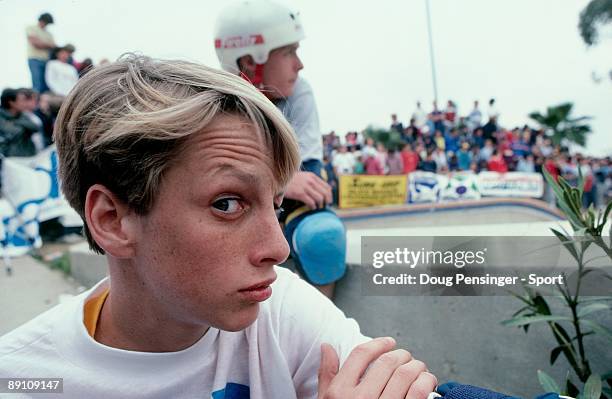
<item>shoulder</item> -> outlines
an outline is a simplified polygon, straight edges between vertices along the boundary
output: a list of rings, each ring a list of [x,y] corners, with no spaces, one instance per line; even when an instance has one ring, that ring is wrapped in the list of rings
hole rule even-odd
[[[52,346],[50,336],[58,322],[66,317],[72,307],[74,299],[72,299],[67,302],[60,304],[38,316],[21,326],[6,334],[0,338],[0,364],[6,363],[1,359],[6,359],[18,354],[20,356],[25,352],[35,353],[44,350],[44,348]]]

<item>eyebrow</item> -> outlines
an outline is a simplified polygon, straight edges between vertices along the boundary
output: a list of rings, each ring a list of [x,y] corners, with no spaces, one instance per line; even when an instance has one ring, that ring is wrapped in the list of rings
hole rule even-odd
[[[215,167],[211,170],[211,173],[216,174],[225,174],[234,177],[239,180],[246,185],[255,185],[257,186],[261,184],[261,178],[258,176],[244,171],[239,169],[232,165],[228,164],[222,164]],[[274,196],[275,198],[279,196],[284,195],[284,190],[277,192]]]

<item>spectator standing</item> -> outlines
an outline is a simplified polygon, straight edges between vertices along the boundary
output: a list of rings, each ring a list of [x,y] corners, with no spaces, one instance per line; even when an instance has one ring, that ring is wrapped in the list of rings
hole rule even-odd
[[[361,150],[364,161],[365,163],[365,158],[368,156],[374,156],[378,153],[375,147],[375,143],[373,138],[369,137],[366,140],[365,144]]]
[[[399,121],[396,113],[391,115],[392,123],[390,129],[395,131],[403,135],[404,129],[402,122]]]
[[[27,108],[27,101],[25,95],[14,89],[5,89],[2,93],[0,101],[0,151],[3,156],[31,156],[35,155],[36,151],[34,144],[31,139],[32,135],[38,131],[38,126],[27,117],[24,112]]]
[[[48,62],[45,74],[46,82],[53,94],[63,97],[67,96],[70,91],[76,84],[79,78],[78,72],[74,66],[69,63],[70,53],[70,48],[64,47],[60,47],[55,50],[56,55],[56,59],[52,60]]]
[[[482,120],[482,113],[479,108],[479,103],[476,99],[476,101],[474,101],[474,107],[473,109],[468,116],[468,124],[470,128],[470,130],[474,130],[481,126]]]
[[[448,100],[446,108],[444,112],[444,118],[449,126],[454,126],[456,121],[457,109],[456,105],[452,100]]]
[[[495,104],[496,100],[492,97],[489,101],[488,114],[489,119],[492,119],[498,123],[500,114]]]
[[[417,128],[420,130],[426,125],[427,121],[427,115],[423,110],[419,101],[415,104],[417,105],[415,110],[412,115],[412,119],[414,119],[414,122]]]
[[[28,65],[30,70],[32,81],[32,86],[38,93],[42,93],[48,90],[45,80],[45,72],[46,64],[49,58],[49,52],[56,46],[52,34],[45,28],[50,24],[54,23],[53,17],[48,13],[44,13],[39,16],[37,24],[26,27]]]

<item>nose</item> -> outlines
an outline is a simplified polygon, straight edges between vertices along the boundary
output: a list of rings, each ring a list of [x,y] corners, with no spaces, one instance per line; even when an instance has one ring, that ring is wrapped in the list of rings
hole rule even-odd
[[[296,66],[296,71],[299,71],[303,69],[304,67],[304,66],[299,56],[296,56],[296,61],[297,59]]]
[[[253,265],[258,266],[271,266],[279,264],[285,261],[289,255],[289,246],[278,220],[273,207],[270,207],[260,219],[260,223],[257,224],[252,245],[250,260]]]

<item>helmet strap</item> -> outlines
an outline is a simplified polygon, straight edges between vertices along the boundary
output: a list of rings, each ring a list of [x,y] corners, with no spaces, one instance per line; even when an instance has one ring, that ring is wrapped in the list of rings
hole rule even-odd
[[[256,65],[252,79],[243,72],[240,72],[240,76],[244,79],[248,81],[252,84],[264,94],[266,94],[267,93],[263,90],[264,64],[256,64]]]

